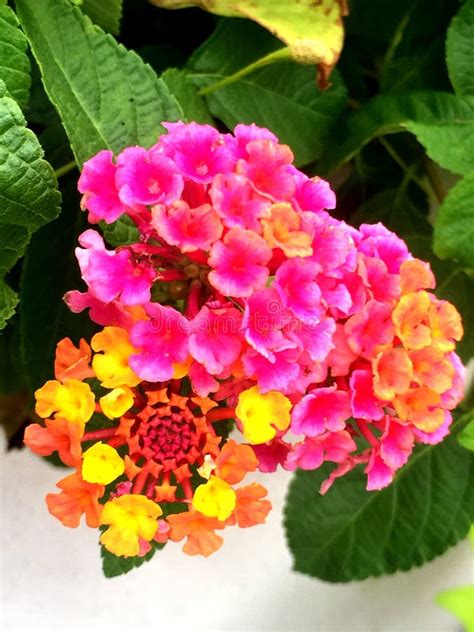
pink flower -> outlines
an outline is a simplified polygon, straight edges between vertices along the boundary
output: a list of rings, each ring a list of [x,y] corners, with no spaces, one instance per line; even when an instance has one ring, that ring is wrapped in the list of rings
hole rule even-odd
[[[183,180],[176,167],[170,159],[156,151],[145,149],[141,147],[128,147],[117,158],[117,166],[116,182],[119,189],[119,198],[126,204],[130,206],[139,205],[168,204],[178,199],[183,191]]]
[[[96,298],[105,303],[109,303],[118,297],[124,305],[139,305],[150,301],[150,289],[156,275],[152,269],[142,264],[133,264],[130,251],[126,249],[118,251],[108,251],[105,247],[103,239],[98,233],[92,230],[87,230],[79,236],[79,244],[85,248],[76,248],[75,252],[79,263],[82,277],[89,287],[90,293]]]
[[[132,318],[126,309],[117,301],[112,301],[108,303],[103,302],[93,296],[88,292],[82,293],[78,291],[70,291],[64,295],[64,300],[69,309],[74,313],[80,313],[85,309],[89,308],[89,316],[92,321],[100,325],[106,326],[110,325],[128,329],[132,324]]]
[[[415,438],[413,430],[408,426],[398,423],[396,419],[387,417],[386,420],[387,424],[386,429],[381,438],[380,443],[380,456],[387,465],[394,470],[401,468],[407,461],[412,452]]]
[[[394,327],[392,321],[392,307],[374,300],[370,300],[361,311],[351,316],[345,324],[345,331],[348,337],[348,344],[353,352],[360,355],[365,358],[370,359],[376,355],[383,346],[391,343],[394,337]]]
[[[294,320],[285,328],[285,333],[288,337],[296,342],[301,350],[306,352],[311,360],[319,363],[324,361],[333,347],[333,335],[336,329],[336,323],[331,317],[324,317],[318,322],[311,324],[307,324]]]
[[[295,190],[295,183],[289,166],[293,160],[293,155],[289,147],[266,139],[250,141],[246,146],[248,155],[247,159],[240,159],[237,164],[237,173],[248,178],[258,192],[270,196],[274,201],[290,200]]]
[[[239,357],[243,345],[241,332],[242,322],[242,314],[235,307],[223,307],[210,309],[204,305],[190,324],[189,351],[193,358],[204,366],[210,375],[218,375],[226,368],[231,366]]]
[[[334,209],[336,206],[336,197],[328,182],[318,177],[310,179],[301,176],[299,171],[296,179],[297,183],[294,197],[297,204],[302,211],[306,211],[318,213],[326,209]]]
[[[189,376],[193,390],[199,397],[207,397],[211,393],[216,393],[219,389],[219,382],[211,375],[207,371],[204,366],[196,362],[194,362],[191,367],[189,372]]]
[[[357,449],[357,446],[347,431],[342,431],[336,432],[328,432],[315,438],[306,437],[304,441],[295,445],[293,449],[288,455],[285,465],[286,469],[293,470],[298,467],[304,470],[312,470],[320,467],[324,460],[340,463],[345,460],[350,452]]]
[[[392,274],[399,272],[401,264],[409,257],[408,248],[404,241],[397,237],[394,233],[390,231],[381,223],[371,225],[367,224],[362,224],[359,228],[361,238],[358,247],[360,251],[369,256],[377,258],[383,261],[387,267],[388,272]]]
[[[427,433],[417,428],[413,428],[414,435],[418,441],[424,444],[433,445],[438,443],[444,439],[450,432],[450,427],[452,423],[453,419],[451,414],[449,411],[445,411],[444,416],[445,418],[443,424],[437,428],[434,432]]]
[[[296,344],[283,335],[282,329],[289,321],[291,316],[284,308],[277,292],[271,288],[266,288],[255,293],[247,300],[242,324],[245,334],[246,341],[257,351],[266,358],[273,362],[275,356],[273,352],[296,347]]]
[[[335,384],[334,385],[329,387],[317,388],[307,395],[294,407],[292,415],[291,430],[294,434],[304,434],[310,437],[314,437],[323,433],[327,430],[336,432],[344,429],[346,420],[351,416],[350,397],[349,392],[338,390]]]
[[[367,485],[366,487],[367,491],[372,491],[379,490],[387,486],[392,482],[394,474],[394,470],[388,466],[375,449],[373,449],[367,466],[364,471],[367,473]]]
[[[119,198],[115,182],[116,166],[113,162],[113,153],[108,150],[102,150],[89,160],[85,162],[78,183],[78,189],[83,195],[81,207],[89,210],[88,221],[93,224],[103,219],[106,223],[112,223],[127,211],[127,207]]]
[[[269,271],[266,265],[271,260],[271,251],[263,239],[252,231],[232,229],[224,236],[223,242],[218,240],[212,247],[208,263],[213,269],[209,274],[209,280],[214,287],[225,296],[242,297],[247,297],[264,286],[269,276]]]
[[[237,150],[239,158],[248,158],[247,148],[247,144],[255,140],[267,140],[278,143],[278,138],[271,131],[266,128],[261,128],[253,124],[248,125],[242,124],[238,124],[234,130],[234,135],[237,142]]]
[[[327,213],[315,214],[310,214],[306,213],[305,218],[311,227],[313,238],[312,244],[313,252],[311,259],[319,265],[320,269],[326,272],[333,270],[343,265],[346,261],[351,253],[355,248],[351,234],[344,223],[331,218]]]
[[[162,124],[168,130],[168,134],[161,136],[158,145],[164,148],[167,155],[172,158],[181,174],[185,177],[200,183],[210,183],[216,174],[227,172],[232,169],[236,159],[233,144],[226,142],[225,138],[214,128],[208,125],[200,125],[194,122],[187,124],[180,122]]]
[[[268,473],[276,471],[279,464],[285,467],[286,460],[290,450],[291,450],[291,445],[285,442],[277,436],[272,442],[266,444],[252,445],[252,447],[259,461],[259,465],[258,468],[261,472]]]
[[[222,236],[223,228],[219,217],[209,204],[204,204],[196,208],[190,208],[185,201],[177,201],[168,207],[161,205],[153,207],[151,224],[155,229],[160,237],[164,239],[168,244],[178,247],[184,253],[200,250],[208,251],[213,243]]]
[[[298,377],[300,370],[297,360],[300,351],[292,349],[275,352],[273,361],[269,360],[256,351],[249,349],[244,355],[242,359],[246,375],[255,379],[261,392],[265,393],[272,390],[276,390],[285,393],[287,392],[290,384]]]
[[[395,300],[400,297],[401,293],[400,275],[393,274],[389,274],[386,265],[382,260],[362,255],[359,256],[360,273],[366,285],[371,291],[372,298],[381,302],[389,302]]]
[[[270,200],[258,194],[252,187],[249,180],[243,176],[232,174],[219,174],[214,179],[209,193],[214,207],[222,219],[225,226],[229,228],[236,227],[252,230],[258,233],[263,232],[259,219],[268,215],[271,204]]]
[[[343,324],[337,322],[336,329],[333,335],[333,348],[328,355],[327,362],[331,370],[331,375],[335,377],[347,375],[351,364],[357,359],[357,354],[353,353],[347,342],[347,336]]]
[[[300,258],[294,258],[286,261],[278,268],[275,277],[275,281],[273,286],[279,293],[284,305],[290,309],[297,318],[304,322],[313,323],[319,321],[324,311],[321,301],[321,292],[319,287],[315,281],[315,278],[320,268],[315,262]]]
[[[378,400],[374,394],[372,372],[369,370],[360,369],[353,371],[350,379],[351,397],[352,412],[355,418],[370,420],[379,420],[383,418],[384,414],[382,407],[383,403]]]
[[[189,335],[189,325],[187,319],[172,307],[164,307],[157,303],[150,303],[144,307],[151,320],[136,322],[130,330],[130,339],[132,343],[140,352],[129,357],[129,363],[134,372],[143,380],[152,381],[163,381],[171,379],[173,375],[173,364],[185,362],[189,355],[188,343]]]

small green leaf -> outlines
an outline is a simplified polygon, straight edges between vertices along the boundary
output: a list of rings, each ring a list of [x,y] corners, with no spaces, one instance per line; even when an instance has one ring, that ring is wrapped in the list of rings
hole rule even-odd
[[[4,328],[8,320],[14,315],[16,307],[19,301],[18,295],[6,284],[4,280],[0,280],[0,330]]]
[[[170,92],[181,106],[185,119],[189,122],[193,121],[203,124],[215,124],[210,113],[203,98],[198,95],[196,88],[189,77],[189,73],[183,70],[179,70],[175,68],[169,68],[161,75],[161,79],[165,82],[168,87]]]
[[[110,578],[119,576],[125,574],[149,561],[154,555],[156,550],[163,548],[164,545],[155,545],[144,557],[122,557],[116,556],[111,553],[103,546],[101,546],[102,569],[105,577]]]
[[[83,0],[80,6],[83,12],[90,17],[93,22],[107,31],[115,35],[119,33],[122,14],[122,8],[123,0]]]
[[[312,472],[298,471],[291,484],[285,510],[285,527],[296,570],[330,582],[346,582],[408,569],[434,559],[466,536],[474,516],[474,455],[459,446],[454,429],[451,436],[436,446],[420,446],[410,460],[398,473],[390,486],[378,492],[366,492],[365,487],[365,475],[357,469],[335,482],[333,488],[323,497],[318,492],[320,485],[334,464]],[[464,423],[460,418],[453,428],[458,428]]]
[[[451,613],[463,624],[466,632],[474,632],[474,586],[464,586],[444,591],[438,594],[436,600],[439,605]]]
[[[253,123],[270,129],[279,137],[280,141],[289,145],[295,154],[295,163],[299,166],[313,162],[320,157],[336,120],[346,104],[346,90],[337,73],[332,76],[333,86],[324,92],[316,88],[312,68],[287,62],[268,66],[206,96],[206,101],[212,114],[223,122],[231,130],[238,123]],[[192,57],[189,62],[192,67],[192,77],[198,87],[206,87],[223,79],[266,53],[275,49],[276,41],[256,25],[238,20],[222,21],[211,37]]]
[[[469,450],[474,451],[474,417],[463,429],[459,434],[458,439],[459,443],[464,447]]]
[[[434,251],[440,258],[449,258],[457,261],[467,268],[474,269],[474,171],[462,179],[451,189],[438,210],[434,228]]]
[[[137,228],[133,221],[127,216],[123,216],[116,221],[110,224],[106,224],[105,222],[101,222],[100,225],[105,239],[109,245],[115,248],[121,246],[139,242],[139,233]]]
[[[446,169],[455,173],[464,174],[474,170],[474,153],[472,149],[474,142],[474,99],[470,97],[462,98],[451,94],[438,92],[409,92],[401,94],[379,95],[365,104],[344,122],[340,125],[338,137],[332,141],[320,165],[321,172],[332,172],[354,157],[368,142],[380,136],[407,130],[413,133],[425,148],[427,153],[433,160]]]
[[[160,125],[162,121],[176,120],[182,116],[181,110],[164,82],[158,79],[153,70],[133,52],[127,50],[99,28],[91,23],[90,19],[66,0],[43,0],[39,2],[17,0],[16,4],[19,18],[26,33],[42,74],[46,92],[59,113],[79,165],[101,149],[110,149],[117,152],[129,145],[140,144],[146,146],[152,145],[164,130]]]
[[[448,68],[451,81],[456,92],[460,95],[466,95],[474,96],[474,50],[473,46],[474,36],[474,0],[466,0],[462,5],[458,13],[453,19],[448,30],[446,45],[446,49]]]
[[[0,330],[4,327],[7,319],[13,315],[18,299],[14,291],[9,288],[3,280],[6,274],[23,254],[32,234],[41,226],[58,216],[60,195],[56,187],[56,180],[53,169],[43,158],[43,152],[35,135],[25,127],[25,120],[16,102],[7,95],[5,86],[0,80],[0,284]]]
[[[30,76],[30,63],[26,53],[28,46],[27,40],[20,28],[18,20],[14,12],[8,6],[0,5],[0,31],[2,35],[0,39],[0,79],[3,80],[11,97],[17,101],[23,109],[25,108],[28,102],[31,81]]]

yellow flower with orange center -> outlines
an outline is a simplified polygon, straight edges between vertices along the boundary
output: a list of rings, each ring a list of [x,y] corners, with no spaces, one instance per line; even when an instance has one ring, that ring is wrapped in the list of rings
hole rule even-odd
[[[110,326],[104,328],[102,332],[97,333],[91,340],[91,345],[94,351],[104,353],[96,353],[92,361],[93,370],[103,386],[107,388],[114,388],[118,386],[126,386],[133,387],[140,383],[141,380],[130,367],[128,363],[129,356],[137,352],[130,342],[128,333],[125,329]]]
[[[396,396],[393,400],[393,404],[400,420],[408,422],[425,432],[433,432],[443,424],[445,417],[445,411],[439,407],[441,400],[440,395],[432,389],[426,386],[411,389],[404,394]]]
[[[416,350],[421,349],[431,344],[432,337],[428,319],[431,305],[430,295],[425,291],[417,291],[419,292],[407,294],[401,297],[393,312],[392,321],[395,326],[396,333],[406,349]]]
[[[94,411],[95,403],[94,396],[88,384],[75,379],[67,379],[63,384],[56,380],[47,381],[43,386],[35,392],[36,403],[35,410],[40,417],[46,418],[54,415],[69,422],[83,425],[91,418]]]
[[[373,363],[374,380],[373,381],[375,395],[381,399],[389,401],[397,394],[402,394],[408,391],[411,381],[413,373],[412,363],[406,351],[402,348],[392,348],[379,354]]]
[[[273,390],[262,395],[256,385],[240,393],[236,410],[236,415],[243,425],[243,433],[246,439],[252,444],[259,444],[264,443],[272,439],[276,434],[276,429],[281,430],[286,430],[290,423],[290,411],[292,407],[292,403],[286,396],[279,392]]]

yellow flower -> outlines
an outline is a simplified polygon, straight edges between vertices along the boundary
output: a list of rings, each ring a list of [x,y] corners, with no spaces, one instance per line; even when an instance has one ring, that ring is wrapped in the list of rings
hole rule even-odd
[[[131,387],[136,386],[141,380],[128,365],[128,358],[137,351],[130,343],[127,331],[118,327],[105,327],[102,332],[97,333],[91,340],[91,346],[95,352],[103,351],[103,354],[96,353],[93,358],[92,365],[94,372],[105,388],[112,388],[125,385]]]
[[[85,424],[92,416],[95,406],[95,401],[94,396],[88,384],[75,379],[69,379],[63,384],[56,380],[47,381],[43,386],[35,392],[36,404],[35,410],[39,416],[45,418],[50,417],[54,412],[56,417],[60,418],[72,423]]]
[[[243,426],[243,433],[246,439],[252,444],[259,444],[264,443],[272,439],[276,434],[276,429],[283,430],[287,429],[290,423],[290,412],[292,405],[290,401],[286,396],[279,392],[273,391],[263,394],[260,393],[257,386],[255,386],[242,392],[239,396],[236,414]]]
[[[214,517],[221,521],[226,520],[231,514],[235,507],[236,501],[236,494],[230,485],[221,479],[215,476],[211,476],[210,480],[206,483],[201,485],[195,490],[193,498],[193,507],[202,514],[208,517]]]
[[[83,453],[82,476],[86,482],[107,485],[123,474],[125,468],[123,460],[114,448],[99,441]]]
[[[100,404],[103,414],[110,419],[118,418],[120,417],[131,408],[134,402],[134,395],[130,388],[126,386],[120,386],[115,388],[106,395],[100,398]]]
[[[158,528],[157,518],[163,513],[159,505],[142,495],[126,494],[108,501],[104,506],[101,517],[101,524],[111,525],[101,536],[100,541],[110,552],[118,556],[137,556],[140,549],[140,538],[148,542],[152,540]]]

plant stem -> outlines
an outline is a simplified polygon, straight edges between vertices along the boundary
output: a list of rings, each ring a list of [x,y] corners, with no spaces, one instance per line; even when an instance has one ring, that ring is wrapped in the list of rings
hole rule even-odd
[[[413,173],[410,173],[411,168],[405,162],[394,148],[384,137],[380,137],[379,140],[389,154],[393,159],[402,169],[405,173],[410,174],[411,179],[430,197],[437,201],[437,197],[431,187],[426,185],[424,181]]]
[[[290,54],[288,46],[277,50],[248,65],[238,71],[211,85],[201,89],[198,93],[201,96],[207,95],[237,81],[256,70],[271,64],[290,59]]]
[[[67,163],[56,169],[55,168],[55,172],[56,178],[59,178],[71,171],[76,167],[76,162],[74,161],[70,161],[72,162]]]

